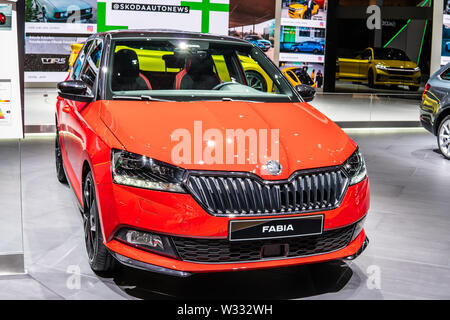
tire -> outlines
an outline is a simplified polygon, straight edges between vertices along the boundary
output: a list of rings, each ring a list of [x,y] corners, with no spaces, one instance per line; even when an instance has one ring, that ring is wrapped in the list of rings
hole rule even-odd
[[[96,272],[110,272],[115,270],[115,260],[109,252],[105,245],[103,243],[103,239],[99,216],[96,196],[94,179],[91,172],[89,172],[86,177],[83,184],[83,201],[84,203],[83,216],[85,239],[86,249],[91,269]]]
[[[250,87],[259,91],[263,92],[267,92],[267,85],[266,81],[263,76],[259,73],[255,71],[248,71],[244,74],[246,74],[247,82]]]
[[[368,84],[369,88],[373,88],[375,87],[374,82],[374,75],[372,70],[369,70],[368,77]]]
[[[420,87],[418,86],[408,86],[409,90],[409,91],[416,92],[418,91]]]
[[[294,52],[297,53],[301,52],[300,51],[298,48],[294,48]]]
[[[448,115],[441,121],[437,134],[437,140],[439,148],[442,154],[446,159],[450,160],[450,115]]]
[[[60,145],[60,141],[59,132],[57,132],[55,140],[55,158],[56,172],[57,178],[60,183],[66,184],[67,182],[67,178],[65,174],[62,156]]]
[[[319,52],[319,50],[315,49],[314,49],[313,53],[316,54],[320,53]]]

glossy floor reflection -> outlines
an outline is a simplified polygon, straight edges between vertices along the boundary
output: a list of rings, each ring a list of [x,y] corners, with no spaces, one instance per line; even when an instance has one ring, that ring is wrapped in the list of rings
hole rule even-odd
[[[22,145],[22,160],[24,235],[27,275],[12,277],[0,277],[0,299],[193,299],[197,298],[216,299],[416,299],[450,299],[450,196],[450,161],[446,161],[436,150],[436,139],[421,129],[398,130],[348,130],[349,134],[360,146],[366,157],[371,183],[372,208],[366,224],[366,229],[371,241],[363,255],[353,262],[332,262],[320,264],[268,270],[198,275],[185,279],[179,279],[123,268],[115,275],[98,276],[90,270],[84,248],[82,223],[68,188],[58,183],[54,173],[53,150],[53,138],[27,138]]]

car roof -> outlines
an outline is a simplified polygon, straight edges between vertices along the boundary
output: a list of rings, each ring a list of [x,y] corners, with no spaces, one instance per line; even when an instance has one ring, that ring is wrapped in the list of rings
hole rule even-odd
[[[242,44],[249,44],[247,41],[234,37],[223,35],[211,34],[207,34],[196,32],[191,32],[178,30],[166,29],[148,29],[142,30],[125,30],[109,31],[96,34],[102,36],[110,35],[112,39],[149,37],[188,38],[193,39],[212,40],[216,40],[231,41]]]

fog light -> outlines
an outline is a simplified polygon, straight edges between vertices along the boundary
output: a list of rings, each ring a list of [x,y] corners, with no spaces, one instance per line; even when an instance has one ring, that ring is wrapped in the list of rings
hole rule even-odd
[[[351,241],[355,240],[359,235],[363,229],[365,218],[365,217],[363,218],[357,222],[353,233],[352,239]]]
[[[127,229],[121,229],[116,235],[116,239],[121,240],[121,241],[134,246],[151,251],[174,257],[177,257],[170,240],[169,237],[165,236],[142,231]]]
[[[147,246],[153,248],[158,248],[162,250],[164,250],[164,246],[160,236],[142,232],[131,230],[129,230],[126,234],[126,241],[129,243],[139,246]]]

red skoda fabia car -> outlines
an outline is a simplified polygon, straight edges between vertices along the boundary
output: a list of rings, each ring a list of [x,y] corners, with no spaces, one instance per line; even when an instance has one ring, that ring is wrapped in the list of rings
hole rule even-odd
[[[111,271],[117,262],[137,268],[179,276],[195,273],[259,269],[355,258],[363,251],[368,242],[362,225],[369,209],[369,185],[364,160],[355,143],[332,121],[305,102],[313,100],[314,90],[306,86],[293,87],[261,50],[248,42],[229,37],[180,32],[139,30],[101,33],[91,36],[82,48],[67,80],[58,85],[56,156],[57,177],[62,182],[68,181],[73,190],[83,216],[87,254],[93,271]]]

